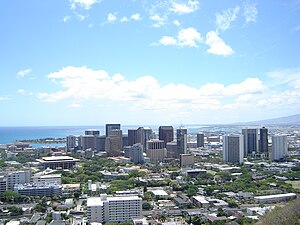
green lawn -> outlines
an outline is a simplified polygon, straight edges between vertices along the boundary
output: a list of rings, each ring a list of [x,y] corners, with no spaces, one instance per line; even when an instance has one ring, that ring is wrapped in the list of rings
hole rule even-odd
[[[298,181],[286,181],[286,183],[291,184],[293,185],[291,186],[295,189],[296,189],[300,190],[300,180],[296,180]]]

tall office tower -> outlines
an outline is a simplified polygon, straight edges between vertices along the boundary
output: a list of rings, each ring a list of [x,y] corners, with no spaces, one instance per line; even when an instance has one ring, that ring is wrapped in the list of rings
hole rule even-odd
[[[267,156],[268,150],[268,129],[264,127],[262,127],[261,129],[260,127],[259,140],[259,152],[262,153],[266,154]]]
[[[169,142],[166,144],[167,154],[167,158],[179,158],[179,154],[177,152],[177,142],[175,141],[171,141],[173,142]]]
[[[164,142],[164,147],[166,147],[166,145],[168,142],[172,142],[174,139],[174,131],[172,126],[160,126],[159,129],[159,140],[163,140]]]
[[[110,134],[112,130],[121,130],[121,125],[119,124],[106,124],[106,136],[107,138]]]
[[[144,149],[147,149],[147,141],[151,139],[153,135],[152,129],[148,127],[139,127],[137,130],[137,143],[141,143],[144,147]]]
[[[124,146],[128,146],[128,135],[127,134],[123,134],[122,137],[122,149]]]
[[[113,222],[131,222],[133,217],[140,217],[142,210],[142,200],[140,197],[136,196],[109,197],[105,194],[101,194],[101,197],[89,197],[87,200],[87,214],[88,222],[96,222],[100,223]]]
[[[88,129],[90,130],[85,130],[85,135],[89,135],[100,136],[100,131],[98,130]]]
[[[143,146],[142,144],[138,143],[136,144],[134,144],[131,148],[130,146],[129,157],[133,163],[138,164],[142,164],[144,163]]]
[[[84,150],[89,149],[89,148],[93,150],[95,150],[96,144],[96,137],[93,135],[84,135],[80,136],[81,140],[81,144],[82,148],[80,149]]]
[[[147,142],[147,146],[146,153],[148,157],[149,157],[151,161],[158,162],[162,162],[167,155],[167,151],[165,147],[164,146],[164,141],[162,140],[153,139],[148,141]]]
[[[113,129],[109,131],[109,136],[106,137],[105,146],[105,151],[107,152],[108,156],[119,156],[121,155],[122,145],[122,130],[117,129]]]
[[[256,129],[242,129],[242,133],[244,136],[244,156],[251,155],[258,152],[258,130]]]
[[[104,135],[100,136],[96,136],[96,151],[105,151],[105,144],[106,136]]]
[[[181,154],[187,154],[187,129],[185,128],[178,128],[177,131],[177,155],[179,156]]]
[[[224,135],[223,138],[223,160],[226,162],[237,163],[241,163],[243,162],[244,152],[244,140],[243,135]]]
[[[278,160],[283,159],[286,155],[287,157],[288,152],[288,148],[287,137],[286,135],[275,135],[273,136],[272,137],[272,151],[271,155],[272,160]]]
[[[204,133],[203,132],[199,132],[198,134],[197,132],[197,147],[204,147]]]
[[[133,146],[134,144],[138,143],[137,140],[137,130],[135,129],[129,129],[128,132],[128,144],[129,146]]]
[[[66,137],[66,143],[67,151],[73,150],[76,146],[76,141],[77,137],[72,135],[70,135]]]

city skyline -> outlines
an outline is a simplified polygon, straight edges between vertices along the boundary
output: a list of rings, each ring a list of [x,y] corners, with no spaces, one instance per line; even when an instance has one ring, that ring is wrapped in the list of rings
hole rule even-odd
[[[1,115],[0,126],[53,125],[91,125],[117,122],[123,124],[223,124],[244,121],[254,121],[298,114],[300,107],[300,67],[299,56],[300,46],[298,42],[300,35],[300,4],[299,0],[279,1],[256,1],[252,0],[240,1],[213,2],[205,0],[127,0],[123,2],[100,0],[68,0],[62,1],[25,2],[5,1],[0,3],[0,25],[2,29],[0,58],[3,63],[0,69],[0,80],[3,85],[0,92]]]

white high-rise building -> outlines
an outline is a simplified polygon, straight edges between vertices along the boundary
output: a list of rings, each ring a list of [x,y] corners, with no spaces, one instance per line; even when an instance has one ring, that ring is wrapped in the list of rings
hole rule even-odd
[[[288,151],[287,136],[285,135],[276,135],[272,136],[272,152],[271,154],[272,160],[279,160],[287,156]]]
[[[136,144],[135,144],[131,147],[129,156],[132,162],[136,164],[142,164],[144,163],[143,146],[142,144],[138,143]]]
[[[66,137],[66,143],[67,149],[68,151],[74,149],[76,146],[76,141],[77,137],[72,135],[70,135]]]
[[[224,135],[223,138],[223,160],[226,162],[237,163],[241,163],[243,162],[244,152],[244,139],[243,135]]]
[[[31,170],[32,169],[28,168],[18,171],[10,171],[6,173],[7,181],[7,186],[9,190],[13,190],[15,184],[22,184],[29,183],[31,178]]]
[[[142,206],[142,200],[140,197],[136,196],[113,197],[109,197],[108,198],[106,194],[102,194],[101,197],[91,197],[87,199],[87,215],[89,222],[101,222],[99,223],[108,222],[128,222],[132,220],[132,217],[137,217],[141,216]]]

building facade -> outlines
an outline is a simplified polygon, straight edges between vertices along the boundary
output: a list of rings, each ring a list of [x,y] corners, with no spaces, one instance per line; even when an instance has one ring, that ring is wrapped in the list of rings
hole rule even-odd
[[[254,154],[258,152],[258,130],[256,129],[242,129],[242,133],[244,137],[244,154],[245,156]]]
[[[174,130],[172,126],[160,126],[159,129],[159,140],[163,140],[164,142],[164,147],[166,147],[166,145],[168,142],[172,142],[174,139]]]
[[[106,137],[108,137],[111,133],[112,130],[121,130],[121,125],[119,124],[106,124]]]
[[[262,127],[261,129],[260,127],[259,138],[259,153],[261,153],[267,155],[268,153],[268,129],[264,127]]]
[[[146,151],[147,156],[149,157],[151,161],[156,162],[160,162],[164,161],[164,160],[167,155],[167,151],[165,147],[164,149],[164,142],[163,140],[153,139],[146,142],[148,147]]]
[[[287,136],[285,135],[275,135],[273,136],[272,137],[272,149],[271,156],[272,160],[278,160],[282,159],[287,156],[288,152]]]
[[[42,157],[42,159],[37,159],[38,162],[40,162],[44,170],[45,169],[49,168],[52,169],[70,169],[74,167],[77,161],[78,163],[79,161],[79,160],[69,156],[51,156],[49,157]]]
[[[178,128],[177,131],[177,158],[178,158],[180,154],[187,154],[187,129],[185,128]]]
[[[144,156],[143,145],[139,143],[136,144],[135,144],[131,147],[130,148],[129,153],[129,157],[133,163],[138,164],[142,164],[146,161],[144,161]]]
[[[224,135],[223,138],[223,159],[225,162],[236,163],[241,163],[243,162],[244,152],[244,140],[243,135]]]
[[[49,183],[51,184],[42,183],[28,184],[30,183],[26,184],[16,184],[14,187],[13,191],[22,195],[31,196],[37,196],[44,197],[42,196],[50,197],[54,195],[59,196],[63,195],[62,194],[62,186],[57,184],[56,184]]]
[[[97,222],[101,223],[110,222],[130,222],[133,217],[137,217],[141,216],[142,206],[142,200],[140,197],[136,196],[112,197],[107,197],[107,194],[103,194],[99,197],[91,197],[87,199],[87,217],[89,222]]]
[[[199,148],[200,147],[204,147],[204,133],[202,132],[198,132],[197,135],[197,147]]]

